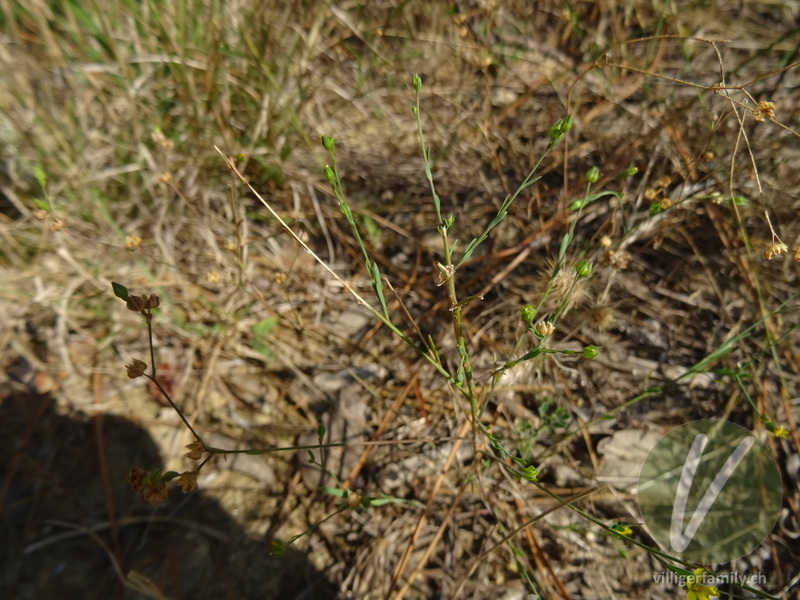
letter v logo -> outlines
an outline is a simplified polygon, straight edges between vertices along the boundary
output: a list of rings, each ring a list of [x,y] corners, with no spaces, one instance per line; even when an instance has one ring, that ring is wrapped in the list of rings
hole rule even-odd
[[[684,531],[683,526],[687,501],[708,437],[703,434],[697,434],[686,458],[678,484],[673,507],[670,531],[670,542],[674,551],[682,552],[686,549],[725,485],[739,464],[755,442],[755,438],[747,437],[742,440],[728,458],[706,491],[699,504],[694,511]]]
[[[770,533],[779,515],[783,496],[780,472],[768,447],[751,432],[731,422],[720,420],[702,420],[684,424],[666,433],[653,447],[642,464],[638,486],[639,508],[642,519],[649,532],[662,548],[686,560],[702,563],[722,563],[731,561],[753,551]]]

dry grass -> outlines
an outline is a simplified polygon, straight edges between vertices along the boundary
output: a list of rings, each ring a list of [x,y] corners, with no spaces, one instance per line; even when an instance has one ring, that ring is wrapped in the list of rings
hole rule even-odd
[[[632,486],[609,486],[601,440],[629,431],[660,433],[693,418],[725,418],[762,434],[765,428],[725,369],[744,368],[746,389],[762,413],[790,430],[789,438],[768,440],[784,474],[786,513],[762,548],[732,565],[741,572],[767,574],[764,590],[779,595],[796,577],[798,418],[797,262],[791,259],[800,237],[797,163],[797,4],[569,3],[381,3],[336,7],[272,2],[83,4],[0,1],[0,309],[0,399],[2,540],[0,596],[22,598],[196,597],[525,598],[524,571],[546,598],[676,597],[684,591],[652,581],[661,566],[644,549],[619,541],[544,493],[555,491],[604,523],[639,521]],[[549,346],[576,350],[593,343],[602,350],[595,362],[550,355],[523,364],[507,376],[483,415],[494,434],[540,468],[542,488],[513,477],[469,429],[468,408],[443,378],[356,305],[349,294],[287,236],[213,150],[218,146],[285,221],[358,293],[371,294],[361,255],[322,175],[321,135],[334,135],[344,186],[368,249],[395,291],[385,290],[393,318],[410,336],[431,335],[451,373],[458,367],[446,295],[437,284],[438,237],[412,112],[411,73],[423,75],[422,118],[444,214],[454,214],[461,248],[481,231],[547,146],[549,126],[569,112],[574,127],[478,254],[458,271],[459,297],[485,294],[463,311],[479,391],[509,354],[522,330],[518,309],[543,295],[571,213],[565,207],[585,192],[584,172],[593,165],[603,173],[596,187],[621,193],[585,206],[569,254],[592,257],[595,270],[560,321]],[[319,421],[336,441],[387,440],[390,444],[331,451],[327,466],[360,495],[387,494],[410,502],[339,514],[299,540],[282,562],[266,558],[268,540],[290,538],[333,512],[336,499],[313,488],[318,479],[302,452],[218,459],[200,476],[201,491],[155,509],[144,507],[123,480],[132,466],[190,469],[182,454],[191,437],[155,390],[125,377],[124,363],[149,354],[143,321],[112,297],[110,281],[122,281],[135,293],[158,292],[163,304],[154,325],[161,382],[212,446],[236,448],[314,444]],[[756,124],[751,113],[757,101],[775,101],[775,119]],[[569,417],[566,426],[531,434],[552,420],[556,405]],[[672,207],[653,219],[648,210],[652,194]],[[764,260],[777,235],[790,253]],[[748,332],[707,366],[702,362],[741,332]],[[124,591],[118,572],[144,575]],[[632,164],[640,169],[634,178],[613,177]],[[546,513],[503,544],[504,535]],[[697,363],[699,376],[674,381]],[[746,206],[713,200],[746,196]],[[730,90],[715,94],[722,72]],[[643,527],[632,537],[652,544]]]

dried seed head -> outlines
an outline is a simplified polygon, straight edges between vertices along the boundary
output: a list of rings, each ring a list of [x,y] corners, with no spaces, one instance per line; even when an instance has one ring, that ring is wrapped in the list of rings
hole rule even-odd
[[[355,509],[360,504],[361,500],[361,496],[353,491],[349,491],[347,494],[347,504],[351,509]]]
[[[552,323],[545,321],[539,321],[535,326],[535,333],[541,338],[543,338],[552,335],[556,329]]]
[[[53,232],[57,232],[63,230],[65,226],[64,220],[58,217],[54,217],[50,224],[50,230]]]
[[[158,308],[160,304],[160,300],[157,294],[153,293],[145,299],[145,309],[153,309]]]
[[[137,467],[132,469],[128,476],[128,482],[134,491],[139,491],[144,501],[150,504],[156,504],[164,502],[168,499],[168,492],[166,488],[166,481],[167,477],[158,469],[149,472],[141,468]]]
[[[168,491],[164,482],[160,482],[159,484],[155,484],[151,487],[146,485],[142,492],[142,498],[149,504],[159,504],[168,501]]]
[[[166,150],[172,149],[174,146],[174,142],[170,139],[166,137],[160,129],[161,128],[156,128],[151,134],[151,140],[158,145],[161,149]]]
[[[193,460],[199,460],[202,456],[206,449],[203,443],[198,440],[194,441],[185,447],[190,450],[185,456]]]
[[[774,116],[775,104],[772,102],[764,101],[760,101],[757,106],[753,111],[753,116],[756,122],[765,122],[765,120],[773,120]]]
[[[146,307],[146,300],[144,297],[132,295],[127,298],[126,305],[129,310],[133,312],[139,312],[143,311]]]
[[[139,467],[134,467],[130,472],[128,476],[127,480],[129,484],[134,491],[141,491],[144,487],[144,479],[147,475],[147,471]]]
[[[137,378],[143,376],[147,368],[147,364],[142,361],[137,359],[133,359],[132,364],[126,366],[127,373],[128,377],[132,379]]]
[[[788,252],[787,246],[783,243],[779,241],[774,241],[772,245],[765,250],[764,255],[767,260],[770,261],[774,258]]]
[[[599,331],[606,331],[615,325],[616,319],[613,310],[608,305],[599,305],[599,304],[589,308],[586,312],[587,323],[593,328]]]
[[[125,247],[130,250],[138,248],[142,244],[142,239],[137,233],[133,233],[126,236],[125,241]]]
[[[197,479],[198,475],[197,471],[188,471],[183,473],[178,477],[176,481],[178,486],[182,488],[183,493],[194,491],[198,489]]]
[[[623,270],[627,268],[630,263],[632,257],[627,251],[623,250],[619,250],[614,252],[610,252],[608,256],[609,262],[614,269],[619,270]]]
[[[661,188],[666,188],[671,182],[671,177],[667,176],[662,176],[656,181],[656,185]]]
[[[584,303],[586,298],[587,279],[580,277],[576,277],[576,264],[565,264],[553,275],[557,265],[552,261],[548,261],[547,269],[542,271],[542,275],[549,286],[550,291],[546,302],[542,309],[545,313],[553,310],[564,302],[563,310],[568,311]]]
[[[221,279],[221,275],[217,271],[213,270],[206,273],[206,282],[210,284],[214,284],[218,283]]]
[[[160,128],[156,127],[151,134],[151,140],[157,144],[161,144],[164,139],[166,138]]]
[[[548,269],[543,273],[547,278],[551,280],[551,292],[554,299],[559,302],[565,298],[572,288],[574,280],[574,276],[570,274],[566,266],[562,268],[554,275],[552,275],[556,265],[554,264],[548,264]]]

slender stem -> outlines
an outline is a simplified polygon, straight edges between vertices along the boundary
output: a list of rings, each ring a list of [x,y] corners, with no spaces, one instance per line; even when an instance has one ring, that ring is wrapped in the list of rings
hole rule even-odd
[[[195,431],[182,412],[180,408],[176,405],[167,392],[159,382],[156,377],[157,371],[154,353],[154,347],[152,325],[152,314],[149,310],[144,313],[148,329],[149,343],[151,359],[151,365],[152,375],[144,374],[156,387],[166,399],[179,416],[182,421],[197,440],[205,446],[204,442],[200,435]]]
[[[179,407],[175,404],[161,384],[157,381],[155,377],[145,374],[145,376],[153,383],[166,399],[174,410],[176,411],[182,421],[191,432],[195,438],[205,446],[205,443],[199,434],[193,428],[184,415]]]
[[[322,519],[314,523],[306,530],[301,533],[297,534],[288,540],[286,543],[287,546],[290,545],[302,537],[308,534],[323,524],[337,515],[349,509],[350,507],[346,505],[339,507],[336,511],[328,515]]]
[[[213,454],[245,454],[258,455],[285,451],[312,450],[343,447],[357,447],[412,444],[417,443],[426,443],[448,441],[463,441],[469,438],[454,436],[449,437],[437,438],[415,438],[400,440],[380,440],[360,442],[345,442],[321,444],[300,445],[251,449],[230,450],[207,446],[205,450]]]
[[[455,286],[455,270],[450,259],[449,253],[446,249],[445,254],[446,266],[444,275],[445,279],[445,286],[450,306],[451,318],[453,325],[456,342],[460,360],[460,365],[463,370],[467,391],[466,395],[470,403],[471,414],[474,420],[478,415],[478,411],[474,379],[468,350],[467,350],[462,321],[462,306],[458,301]],[[446,244],[446,233],[443,229],[443,236]]]
[[[437,227],[441,236],[444,259],[444,264],[440,266],[441,276],[447,293],[453,326],[459,357],[460,369],[463,369],[464,381],[460,381],[458,386],[460,390],[467,398],[470,404],[470,412],[475,425],[479,415],[473,374],[463,329],[462,316],[462,308],[465,304],[458,301],[455,285],[455,274],[457,267],[452,260],[453,248],[448,241],[448,223],[452,223],[452,219],[444,220],[442,216],[440,199],[436,191],[430,163],[430,149],[426,145],[422,128],[420,113],[420,95],[418,87],[415,98],[414,113],[416,118],[419,142],[422,152],[426,178],[429,184],[437,219]],[[466,391],[462,388],[466,382]]]
[[[151,359],[151,367],[153,375],[153,380],[155,380],[156,374],[156,365],[154,353],[154,347],[152,327],[152,314],[148,308],[145,316],[148,329],[149,344]]]

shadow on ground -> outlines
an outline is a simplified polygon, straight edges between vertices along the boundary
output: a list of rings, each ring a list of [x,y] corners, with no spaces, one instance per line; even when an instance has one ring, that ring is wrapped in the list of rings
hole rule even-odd
[[[172,496],[169,503],[153,507],[147,505],[127,486],[126,475],[132,466],[161,464],[156,447],[148,433],[130,420],[111,416],[74,418],[56,414],[53,397],[7,387],[0,394],[0,598],[31,600],[47,598],[92,600],[117,598],[266,599],[334,598],[336,589],[298,553],[289,551],[282,559],[270,559],[268,542],[249,538],[217,502],[199,493],[184,497]],[[141,576],[140,586],[154,585],[150,594],[123,584],[120,575]],[[110,478],[106,488],[103,483],[103,461]],[[108,506],[113,506],[113,518],[109,518]]]

